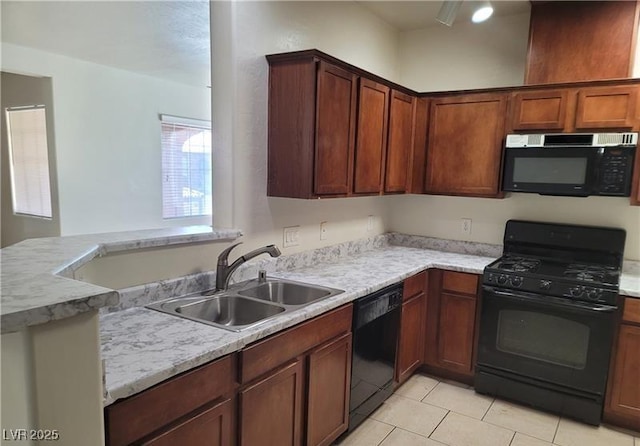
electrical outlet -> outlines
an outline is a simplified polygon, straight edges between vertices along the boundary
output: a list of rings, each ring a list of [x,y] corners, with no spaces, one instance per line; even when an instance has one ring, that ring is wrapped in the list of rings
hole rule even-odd
[[[320,223],[320,240],[326,240],[327,238],[327,224],[329,224],[325,221]]]
[[[367,232],[369,232],[373,230],[374,225],[374,221],[375,217],[373,215],[369,215],[367,219],[367,223],[366,228]]]
[[[461,218],[462,224],[462,233],[467,236],[471,236],[472,226],[472,219],[467,218],[463,218],[462,220]]]
[[[300,226],[295,226],[291,227],[285,227],[283,230],[283,247],[285,248],[299,245],[300,230]]]

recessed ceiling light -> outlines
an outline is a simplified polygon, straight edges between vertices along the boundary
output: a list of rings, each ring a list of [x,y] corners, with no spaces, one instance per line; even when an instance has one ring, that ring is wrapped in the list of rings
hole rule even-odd
[[[486,2],[488,3],[482,5],[480,8],[475,11],[472,17],[472,22],[477,23],[483,22],[489,18],[494,12],[493,8],[490,3]]]

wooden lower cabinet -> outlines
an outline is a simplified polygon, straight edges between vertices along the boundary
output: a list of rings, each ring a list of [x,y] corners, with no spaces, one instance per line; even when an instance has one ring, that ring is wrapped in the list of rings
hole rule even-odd
[[[329,445],[343,432],[348,428],[349,418],[349,403],[351,368],[352,334],[348,332],[336,340],[318,348],[309,354],[308,371],[307,427],[306,446],[322,446]]]
[[[438,330],[437,352],[439,364],[444,367],[453,371],[468,374],[472,374],[473,341],[475,329],[476,297],[472,296],[457,295],[443,292],[440,296],[440,304]]]
[[[232,432],[235,419],[233,397],[235,390],[235,382],[237,355],[231,354],[167,380],[149,389],[106,407],[105,416],[106,446],[120,446],[145,444],[154,445],[182,444],[191,446],[234,445]]]
[[[640,299],[628,297],[625,300],[623,319],[620,326],[609,373],[610,377],[608,385],[606,401],[604,411],[604,419],[610,423],[640,431]]]
[[[430,270],[429,289],[427,300],[424,360],[426,369],[432,373],[460,380],[468,383],[472,382],[474,371],[475,346],[477,342],[478,292],[478,276],[473,274],[436,270]]]
[[[239,394],[239,446],[263,445],[268,446],[310,446],[329,445],[347,429],[351,371],[352,336],[351,331],[352,305],[349,304],[251,345],[240,353],[241,367],[241,388]]]
[[[395,375],[395,379],[398,383],[402,383],[408,379],[418,367],[422,365],[424,358],[425,322],[427,298],[426,294],[427,280],[427,272],[424,271],[405,280],[403,294],[403,303],[401,308],[400,327],[398,341]]]
[[[233,444],[233,433],[234,405],[232,399],[227,399],[214,405],[179,423],[177,425],[146,441],[141,444],[145,446],[173,446],[177,445],[186,446],[227,446]]]
[[[241,391],[239,395],[240,407],[240,417],[239,446],[263,445],[282,446],[297,446],[302,444],[303,390],[304,372],[302,360],[296,360],[287,366]]]

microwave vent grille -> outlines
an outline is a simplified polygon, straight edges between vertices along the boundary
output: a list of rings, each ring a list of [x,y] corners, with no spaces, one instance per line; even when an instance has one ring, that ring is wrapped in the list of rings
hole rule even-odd
[[[528,145],[537,146],[538,146],[542,145],[543,141],[543,135],[541,134],[531,134],[529,135],[528,136]]]
[[[594,135],[594,145],[605,145],[609,146],[626,145],[635,145],[637,142],[637,133],[600,133]]]

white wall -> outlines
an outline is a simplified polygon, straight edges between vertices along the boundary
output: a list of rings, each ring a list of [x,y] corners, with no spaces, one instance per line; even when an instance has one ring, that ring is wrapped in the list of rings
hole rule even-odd
[[[398,197],[388,202],[388,230],[444,238],[501,244],[506,220],[513,218],[552,222],[619,227],[627,230],[625,257],[640,260],[640,207],[629,206],[629,198],[593,197],[585,198],[553,197],[525,194],[512,194],[503,200],[438,196],[412,196]],[[495,17],[480,25],[457,23],[451,28],[444,26],[431,26],[425,29],[401,33],[399,56],[400,78],[402,83],[420,91],[433,91],[523,85],[528,34],[529,14]],[[472,218],[472,233],[470,237],[464,237],[460,218]]]
[[[495,199],[417,195],[403,196],[389,203],[389,229],[410,234],[427,235],[440,238],[464,240],[498,244],[502,244],[505,221],[513,219],[588,225],[618,227],[626,230],[625,258],[640,259],[640,207],[630,206],[628,198],[603,197],[589,197],[585,198],[540,196],[536,194],[521,194],[515,193],[504,199]],[[472,232],[468,238],[462,234],[462,218],[472,218]]]
[[[418,91],[435,91],[514,86],[523,85],[528,41],[529,17],[531,16],[527,13],[507,16],[497,16],[479,24],[457,21],[452,28],[438,24],[422,29],[400,33],[399,56],[400,83]]]
[[[214,226],[237,226],[246,233],[241,251],[269,243],[282,244],[282,227],[294,225],[301,225],[301,245],[284,251],[291,252],[363,237],[383,232],[387,197],[374,197],[307,201],[266,197],[268,66],[265,54],[316,48],[348,62],[392,80],[398,80],[397,65],[397,31],[356,3],[348,2],[212,2],[212,87],[214,148]],[[319,223],[328,220],[329,232],[326,241],[319,241]],[[377,217],[373,231],[366,232],[367,215]]]
[[[209,223],[211,218],[184,220],[162,220],[160,130],[159,113],[210,120],[210,94],[207,88],[197,88],[16,45],[2,43],[2,71],[52,77],[53,88],[56,154],[58,174],[58,185],[62,235],[154,228],[179,225]]]

